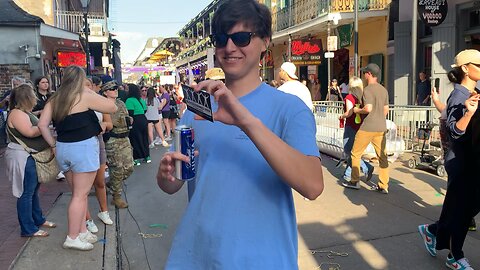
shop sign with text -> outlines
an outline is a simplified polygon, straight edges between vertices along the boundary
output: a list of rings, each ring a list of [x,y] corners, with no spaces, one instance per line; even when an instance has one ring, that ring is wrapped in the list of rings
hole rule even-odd
[[[321,63],[323,51],[321,39],[309,39],[311,40],[305,39],[307,40],[296,40],[292,41],[291,49],[292,55],[292,62],[299,65],[317,65]]]
[[[447,0],[418,0],[418,13],[422,21],[427,25],[431,27],[437,26],[441,24],[445,19],[447,15],[448,11],[448,7]]]

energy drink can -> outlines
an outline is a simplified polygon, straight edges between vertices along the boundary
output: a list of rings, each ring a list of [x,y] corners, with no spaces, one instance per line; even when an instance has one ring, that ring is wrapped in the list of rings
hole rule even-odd
[[[175,163],[175,177],[180,180],[186,181],[193,180],[195,177],[194,143],[194,129],[183,125],[175,128],[174,135],[174,143],[175,151],[187,156],[191,159],[189,163],[177,160]]]

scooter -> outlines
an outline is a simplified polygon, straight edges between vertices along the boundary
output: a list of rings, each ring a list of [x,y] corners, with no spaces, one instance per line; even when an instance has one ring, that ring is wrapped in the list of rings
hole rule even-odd
[[[412,157],[408,160],[408,167],[412,169],[417,168],[429,168],[436,171],[436,174],[441,177],[446,176],[446,172],[442,153],[438,151],[427,151],[425,148],[426,142],[430,140],[432,129],[437,125],[430,122],[428,122],[420,126],[417,133],[417,139],[423,141],[422,147],[420,155],[416,155]],[[429,145],[437,148],[441,148],[441,144],[440,141],[430,141]]]

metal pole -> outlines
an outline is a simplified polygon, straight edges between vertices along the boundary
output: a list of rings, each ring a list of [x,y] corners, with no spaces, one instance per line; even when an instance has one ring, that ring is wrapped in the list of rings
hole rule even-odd
[[[416,94],[416,69],[417,47],[417,21],[418,13],[417,6],[418,0],[413,0],[412,25],[412,44],[411,42],[412,50],[412,57],[411,61],[412,61],[411,79],[412,91],[411,104],[415,104]]]
[[[288,53],[288,61],[291,62],[292,50],[291,51],[292,39],[291,34],[289,34],[288,43],[288,49],[287,47]]]
[[[357,76],[358,78],[359,63],[358,50],[358,0],[355,0],[354,7],[354,76]]]
[[[331,57],[327,58],[327,73],[328,83],[328,87],[330,87],[331,81]],[[331,28],[330,24],[331,24],[329,20],[327,23],[327,42],[328,42],[331,32]],[[327,43],[327,51],[330,52],[330,49]]]
[[[90,69],[90,58],[89,43],[88,39],[89,33],[88,20],[87,22],[88,16],[88,6],[87,6],[84,11],[84,29],[86,45],[85,51],[86,57],[86,63],[87,69],[86,74],[89,75],[91,74]]]

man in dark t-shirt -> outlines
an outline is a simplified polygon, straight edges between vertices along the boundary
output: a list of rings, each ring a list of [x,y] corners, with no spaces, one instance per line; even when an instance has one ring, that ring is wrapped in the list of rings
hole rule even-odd
[[[430,96],[431,92],[431,84],[429,80],[427,80],[427,78],[426,73],[422,71],[422,72],[419,73],[419,80],[416,86],[417,95],[416,96],[416,105],[423,106],[430,106],[431,104],[431,100]]]
[[[388,98],[388,92],[378,81],[381,71],[377,64],[371,63],[361,70],[368,84],[363,93],[363,101],[364,107],[360,108],[354,107],[352,112],[366,115],[355,137],[354,143],[351,154],[352,164],[352,168],[351,181],[345,181],[341,184],[347,188],[360,189],[359,181],[360,173],[360,159],[368,145],[371,143],[375,149],[379,162],[379,181],[375,189],[384,194],[388,194],[388,184],[389,180],[388,163],[386,152],[386,139],[385,135],[387,130],[386,123],[386,117],[389,109]]]

